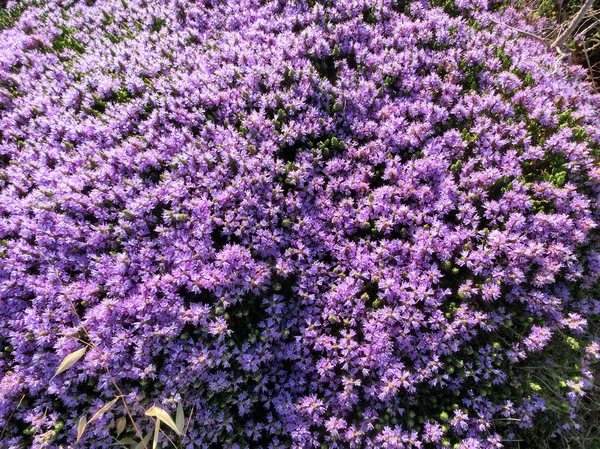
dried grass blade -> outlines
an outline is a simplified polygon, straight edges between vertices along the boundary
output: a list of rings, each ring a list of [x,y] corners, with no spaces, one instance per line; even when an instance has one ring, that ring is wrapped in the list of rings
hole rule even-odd
[[[77,429],[77,437],[76,441],[78,442],[81,438],[83,434],[87,424],[87,419],[85,415],[81,416],[78,422]]]
[[[119,398],[117,397],[112,400],[106,404],[94,414],[88,423],[88,424],[99,418],[99,417],[111,408],[116,402]]]
[[[153,432],[151,431],[144,437],[143,441],[140,441],[135,447],[135,449],[141,449],[147,446],[150,441],[151,437],[152,439]]]
[[[180,434],[183,434],[184,430],[185,422],[185,416],[183,408],[180,402],[179,402],[177,406],[175,423]]]
[[[126,426],[126,418],[124,415],[116,420],[115,424],[117,435],[118,436],[123,432]]]
[[[145,412],[145,416],[155,417],[159,419],[175,431],[179,436],[181,433],[173,420],[167,412],[163,409],[159,407],[153,406]]]
[[[111,446],[116,446],[135,445],[139,443],[135,440],[131,438],[125,438],[121,440],[117,440],[116,443],[111,444]]]
[[[86,352],[87,348],[82,348],[67,355],[60,364],[57,370],[52,378],[56,377],[56,376],[65,371],[74,365]]]
[[[157,448],[159,436],[160,434],[160,424],[161,420],[157,418],[156,423],[154,430],[154,436],[153,441],[152,448],[155,449]]]

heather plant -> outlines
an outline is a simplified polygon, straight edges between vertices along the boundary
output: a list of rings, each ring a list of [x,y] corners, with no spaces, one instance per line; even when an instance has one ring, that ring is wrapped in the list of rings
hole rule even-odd
[[[8,2],[0,17],[0,344],[0,448],[130,447],[234,448],[432,448],[481,449],[534,446],[541,436],[558,440],[577,430],[588,409],[586,392],[596,388],[600,346],[596,339],[600,309],[600,101],[581,66],[572,65],[535,36],[541,31],[526,12],[484,1],[170,1],[56,1]]]

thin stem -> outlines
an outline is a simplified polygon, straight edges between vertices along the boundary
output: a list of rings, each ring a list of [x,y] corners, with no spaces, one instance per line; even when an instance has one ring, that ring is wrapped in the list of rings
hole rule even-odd
[[[6,422],[6,424],[3,428],[1,433],[0,434],[0,440],[2,439],[11,420],[14,415],[24,399],[26,395],[24,394],[23,394],[20,399],[16,407],[9,416]]]
[[[560,34],[551,45],[552,48],[556,48],[562,46],[571,35],[576,29],[594,3],[594,0],[586,0],[586,1],[574,18],[571,21],[567,29]]]
[[[585,40],[583,43],[584,52],[584,56],[589,69],[591,74],[593,67],[593,66],[589,58],[588,51]],[[591,76],[591,80],[595,87],[598,87],[594,76]]]
[[[190,425],[194,410],[194,406],[193,404],[190,413],[188,417],[187,423],[185,429],[183,433],[184,436],[186,436]]]
[[[533,38],[545,44],[546,45],[548,45],[548,41],[544,38],[533,33],[523,30],[520,29],[499,21],[491,17],[491,21],[497,24],[515,31],[526,36]]]
[[[135,433],[141,440],[144,449],[149,449],[145,441],[142,433],[133,418],[130,410],[125,399],[125,396],[107,367],[102,360],[102,364],[112,384],[119,394],[127,414],[134,428]],[[81,320],[71,299],[67,294],[66,296],[69,302],[71,310],[80,322],[80,327],[84,332],[88,339],[87,345],[90,347],[98,347],[94,343],[86,327],[81,322]],[[42,252],[41,256],[45,259],[47,264],[53,268],[55,275],[62,286],[64,287],[64,284],[56,267],[54,267]]]
[[[600,25],[600,20],[596,20],[595,22],[590,25],[580,33],[584,35],[586,34],[594,28],[599,25]]]
[[[119,393],[125,409],[128,416],[134,428],[134,430],[137,436],[140,437],[144,449],[148,449],[142,433],[135,422],[132,416],[129,408],[125,400],[125,396],[117,384],[115,380],[106,366],[105,369],[113,385]]]
[[[173,440],[167,435],[163,429],[160,429],[160,431],[168,440],[175,449],[177,449],[177,446]]]

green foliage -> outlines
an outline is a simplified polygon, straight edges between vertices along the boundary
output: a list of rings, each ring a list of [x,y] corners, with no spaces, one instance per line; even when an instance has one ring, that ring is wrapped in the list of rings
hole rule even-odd
[[[462,60],[459,67],[464,73],[461,83],[465,91],[466,92],[477,91],[479,87],[479,77],[481,73],[485,68],[485,63],[470,63],[464,60]]]
[[[16,6],[12,8],[0,8],[0,31],[12,27],[20,17],[23,13],[31,4],[27,2],[21,2]]]
[[[55,52],[60,53],[66,49],[70,49],[80,54],[85,52],[85,46],[74,36],[77,32],[76,29],[63,26],[59,26],[60,31],[61,29],[61,34],[55,37],[53,41],[52,47]]]

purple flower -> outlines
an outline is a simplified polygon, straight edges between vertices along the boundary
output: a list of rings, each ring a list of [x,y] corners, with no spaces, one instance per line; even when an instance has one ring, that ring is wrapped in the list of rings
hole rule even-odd
[[[426,2],[260,1],[147,2],[106,0],[67,3],[51,0],[44,2],[7,2],[0,29],[0,398],[0,447],[60,448],[75,445],[78,418],[94,413],[122,390],[137,426],[146,434],[154,424],[144,414],[148,404],[158,404],[172,414],[180,401],[190,418],[186,447],[353,448],[416,448],[453,442],[464,448],[502,447],[503,438],[534,423],[547,402],[530,392],[527,364],[555,363],[553,347],[567,332],[580,381],[565,373],[564,393],[575,428],[581,394],[589,387],[600,350],[587,325],[600,313],[600,302],[594,292],[600,277],[600,172],[598,165],[600,96],[592,90],[583,69],[558,60],[551,49],[513,28],[539,33],[543,26],[509,5],[486,1]],[[86,429],[81,446],[106,449],[117,437],[113,421],[128,413],[120,402]],[[85,346],[85,356],[69,369],[54,377],[63,357]]]

